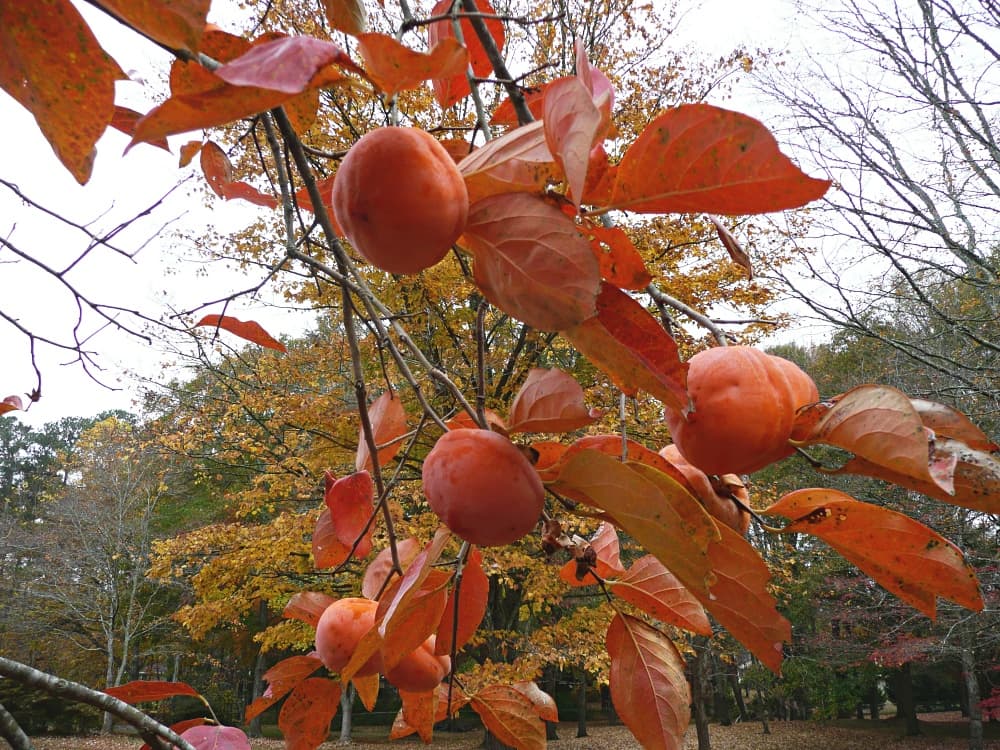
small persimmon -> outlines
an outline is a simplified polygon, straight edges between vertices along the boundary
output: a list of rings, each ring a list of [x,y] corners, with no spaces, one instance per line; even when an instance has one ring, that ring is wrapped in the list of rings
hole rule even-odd
[[[710,477],[687,461],[674,444],[669,444],[658,453],[682,474],[686,483],[686,487],[691,493],[714,518],[745,536],[749,528],[751,518],[750,514],[735,502],[733,498],[749,508],[749,494],[746,487],[736,474],[726,474],[718,478],[718,485]],[[720,484],[731,492],[732,497],[720,494]]]
[[[315,640],[316,651],[326,667],[333,672],[340,672],[349,662],[360,640],[374,625],[378,602],[358,597],[349,597],[332,602],[323,612],[317,624]],[[382,661],[381,656],[377,651],[356,674],[360,676],[367,676],[382,671]]]
[[[368,132],[351,147],[337,171],[332,193],[332,203],[337,220],[355,249],[371,264],[391,273],[412,274],[434,265],[444,257],[463,231],[467,221],[469,202],[464,180],[451,156],[431,135],[417,128],[385,127]]]
[[[398,689],[409,692],[426,692],[434,689],[448,674],[451,668],[451,660],[449,655],[435,655],[436,637],[432,635],[411,653],[406,656],[394,667],[385,672],[386,679]]]
[[[668,410],[665,417],[674,442],[685,459],[707,474],[749,474],[794,453],[789,441],[797,409],[819,399],[816,385],[808,375],[792,362],[748,346],[713,347],[690,358],[686,384],[694,408],[686,419],[676,411]]]
[[[492,431],[479,429],[459,429],[444,433],[423,462],[423,487],[430,507],[453,533],[471,543],[483,546],[497,546],[511,543],[529,533],[537,524],[544,505],[544,488],[536,471],[524,454],[505,437]]]

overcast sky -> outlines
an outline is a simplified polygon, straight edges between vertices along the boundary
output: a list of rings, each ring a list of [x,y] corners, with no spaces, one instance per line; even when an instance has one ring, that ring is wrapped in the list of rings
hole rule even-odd
[[[177,168],[178,145],[201,135],[197,133],[171,138],[172,154],[143,144],[122,157],[128,138],[110,129],[98,145],[98,156],[91,181],[81,188],[57,161],[30,114],[0,90],[0,113],[6,134],[0,142],[0,178],[13,183],[28,197],[101,235],[119,225],[175,189],[164,205],[116,238],[116,245],[130,252],[142,247],[134,263],[107,249],[96,248],[67,278],[91,299],[156,314],[166,306],[184,310],[240,287],[247,282],[216,267],[199,276],[197,267],[176,261],[185,249],[171,238],[174,229],[196,232],[236,227],[258,210],[240,202],[202,204],[197,167]],[[43,398],[26,413],[15,413],[17,418],[35,426],[67,416],[92,414],[107,408],[130,408],[134,394],[126,368],[151,376],[160,372],[163,355],[159,348],[105,329],[90,342],[103,369],[97,376],[116,391],[97,385],[67,353],[38,345],[35,356],[43,375]],[[681,36],[711,56],[724,54],[738,45],[786,47],[795,29],[786,0],[735,1],[706,0],[685,13]],[[72,297],[41,271],[7,265],[11,255],[0,250],[0,290],[2,309],[38,334],[64,340],[76,314]],[[0,230],[7,241],[56,268],[63,268],[86,249],[85,234],[27,207],[6,186],[0,185]],[[143,112],[154,106],[149,93],[164,90],[160,82],[169,62],[167,56],[88,5],[81,9],[105,46],[133,79],[148,83],[121,82],[117,89],[117,102]],[[0,398],[32,389],[36,383],[26,339],[5,322],[0,321]],[[262,322],[274,334],[300,331],[307,321],[301,315],[265,308],[243,299],[229,314]],[[727,105],[764,118],[749,92]],[[96,319],[88,315],[83,331],[93,333]]]

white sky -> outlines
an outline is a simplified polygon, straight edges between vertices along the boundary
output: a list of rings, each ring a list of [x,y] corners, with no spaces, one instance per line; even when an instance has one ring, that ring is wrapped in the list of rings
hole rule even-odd
[[[4,122],[5,136],[0,142],[0,177],[17,185],[23,193],[47,207],[100,232],[109,230],[152,204],[185,177],[190,178],[154,214],[117,238],[117,245],[132,252],[148,240],[169,220],[194,231],[208,226],[221,231],[235,227],[259,209],[240,202],[202,204],[197,186],[201,178],[197,164],[178,170],[178,145],[201,136],[197,133],[171,138],[172,154],[143,144],[122,157],[128,138],[110,129],[100,143],[92,180],[81,188],[59,163],[28,113],[0,90],[0,121]],[[248,281],[216,267],[206,276],[196,274],[197,268],[175,260],[185,249],[172,245],[169,229],[143,249],[134,263],[99,247],[69,277],[91,299],[158,315],[168,306],[184,310],[248,285]],[[90,415],[107,408],[130,408],[134,396],[125,369],[133,369],[149,376],[160,373],[163,356],[158,348],[106,329],[90,343],[103,367],[100,380],[121,390],[110,390],[94,383],[68,353],[40,345],[35,356],[43,377],[43,398],[26,413],[14,412],[15,417],[35,426],[67,416]],[[786,47],[795,29],[787,0],[704,0],[684,16],[681,34],[706,54],[721,55],[738,45]],[[64,339],[76,315],[72,298],[38,270],[2,263],[11,256],[0,249],[0,307],[38,334]],[[134,79],[147,81],[148,87],[132,82],[119,83],[117,102],[143,112],[152,107],[150,92],[163,92],[161,81],[169,61],[167,56],[88,5],[81,10],[104,45]],[[0,185],[0,234],[14,245],[56,267],[63,267],[86,248],[85,236],[27,208],[5,187]],[[26,339],[0,320],[0,398],[32,389],[36,383]],[[274,335],[300,332],[309,320],[301,315],[268,308],[243,299],[227,313],[260,322]],[[726,104],[766,120],[754,98],[746,96]],[[89,317],[88,333],[94,330],[94,319]]]

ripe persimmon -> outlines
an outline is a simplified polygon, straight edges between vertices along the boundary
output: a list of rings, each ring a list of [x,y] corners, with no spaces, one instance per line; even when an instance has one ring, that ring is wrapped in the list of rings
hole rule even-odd
[[[349,662],[361,638],[373,627],[378,603],[368,599],[357,597],[349,597],[332,602],[323,612],[317,624],[315,640],[316,651],[326,667],[333,672],[340,672]],[[366,676],[382,671],[382,661],[381,656],[377,651],[356,674],[360,676]]]
[[[797,409],[818,400],[818,391],[810,376],[792,362],[748,346],[713,347],[690,358],[686,385],[694,408],[685,420],[678,412],[668,410],[665,416],[673,440],[682,456],[706,474],[749,474],[794,453],[789,440]]]
[[[436,637],[432,635],[411,653],[406,656],[394,667],[386,672],[386,679],[398,689],[410,692],[424,692],[432,690],[447,676],[451,668],[451,660],[449,655],[435,655]]]
[[[749,528],[751,518],[749,513],[735,503],[733,496],[744,505],[749,507],[749,495],[746,487],[736,474],[727,474],[717,478],[718,484],[698,468],[689,463],[681,454],[676,445],[670,444],[658,452],[683,475],[688,489],[692,494],[714,518],[745,536]],[[721,486],[731,492],[732,497],[720,493]]]
[[[351,147],[337,171],[332,192],[332,203],[337,220],[353,246],[368,262],[388,272],[400,274],[416,273],[439,262],[462,233],[467,221],[469,202],[464,180],[451,156],[431,135],[417,128],[385,127],[370,131]]]
[[[544,489],[536,471],[524,454],[505,437],[492,431],[479,429],[457,429],[444,434],[426,457],[423,467],[423,487],[430,507],[450,530],[464,540],[482,546],[497,546],[511,543],[527,534],[536,526],[544,504]]]

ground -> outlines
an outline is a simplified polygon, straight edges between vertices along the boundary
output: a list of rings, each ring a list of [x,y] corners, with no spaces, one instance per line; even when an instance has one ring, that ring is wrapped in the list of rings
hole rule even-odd
[[[870,750],[881,745],[883,750],[966,750],[968,743],[958,713],[943,715],[922,715],[921,725],[925,736],[903,739],[899,725],[892,721],[882,721],[873,726],[871,722],[771,722],[771,735],[764,735],[760,724],[755,722],[726,727],[711,725],[712,750],[796,750],[807,747],[811,750]],[[604,750],[618,748],[630,749],[640,747],[623,726],[588,726],[590,737],[577,739],[575,723],[564,723],[558,728],[559,740],[550,742],[551,750]],[[132,737],[35,738],[35,750],[137,750],[142,743]],[[481,746],[482,732],[452,734],[437,732],[433,746],[453,750],[472,750]],[[378,738],[351,743],[350,750],[387,750],[394,745],[407,750],[420,747],[419,742],[411,738],[390,742],[385,738],[386,730],[382,729]],[[988,727],[984,750],[1000,750],[1000,733],[995,725]],[[281,750],[285,745],[279,740],[251,740],[252,750]],[[686,737],[685,750],[697,750],[697,740],[692,725]],[[323,750],[334,750],[340,746],[332,742],[323,745]],[[367,735],[372,731],[362,727],[358,733]]]

